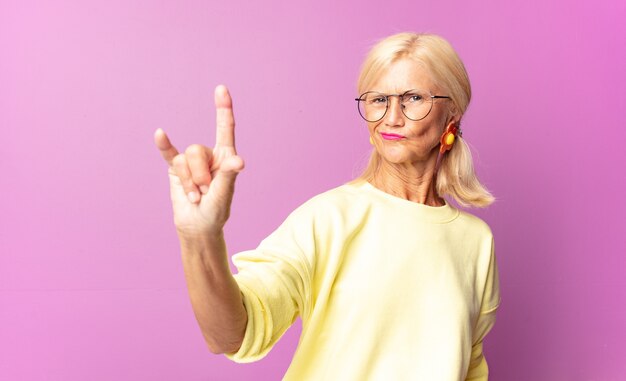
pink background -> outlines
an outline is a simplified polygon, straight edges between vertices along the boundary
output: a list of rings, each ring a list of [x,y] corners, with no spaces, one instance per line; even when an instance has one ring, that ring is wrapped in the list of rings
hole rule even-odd
[[[445,1],[348,2],[332,1],[290,2],[188,1],[0,1],[0,219],[0,380],[279,380],[287,368],[299,337],[299,321],[263,361],[242,366],[207,351],[188,300],[169,201],[166,167],[152,143],[153,130],[161,126],[181,150],[192,143],[214,144],[212,89],[221,82],[230,87],[235,103],[238,150],[248,165],[239,180],[227,237],[231,253],[255,247],[289,212],[311,196],[351,179],[367,156],[370,145],[353,101],[358,67],[373,40],[404,30],[435,32],[450,40],[466,63],[475,94],[464,124],[464,136],[473,147],[478,174],[499,199],[489,210],[475,212],[489,223],[495,233],[503,301],[495,328],[486,340],[486,352],[494,380],[622,380],[626,375],[626,251],[624,223],[625,101],[626,2],[620,0],[499,2]]]

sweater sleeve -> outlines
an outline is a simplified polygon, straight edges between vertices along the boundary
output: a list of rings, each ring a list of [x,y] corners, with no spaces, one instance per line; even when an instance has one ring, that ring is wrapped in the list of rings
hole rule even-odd
[[[491,252],[482,300],[481,309],[473,334],[473,343],[469,369],[466,377],[466,381],[488,380],[488,366],[483,351],[483,340],[495,323],[496,317],[496,312],[500,304],[499,278],[496,260],[494,250],[493,240],[492,239]]]
[[[278,229],[260,243],[256,249],[243,252],[233,255],[232,260],[239,272],[234,276],[240,288],[248,319],[244,338],[241,346],[237,352],[227,353],[224,355],[234,362],[243,363],[258,361],[267,355],[271,349],[299,315],[305,314],[309,310],[312,269],[309,253],[314,249],[310,232],[313,228],[301,210],[295,210]]]

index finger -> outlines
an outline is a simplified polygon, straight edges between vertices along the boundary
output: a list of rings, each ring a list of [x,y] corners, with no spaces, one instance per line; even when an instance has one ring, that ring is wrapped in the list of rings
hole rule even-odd
[[[225,147],[231,147],[235,150],[235,141],[234,130],[235,124],[232,103],[232,99],[227,89],[224,85],[218,85],[215,90],[216,120],[216,146]]]

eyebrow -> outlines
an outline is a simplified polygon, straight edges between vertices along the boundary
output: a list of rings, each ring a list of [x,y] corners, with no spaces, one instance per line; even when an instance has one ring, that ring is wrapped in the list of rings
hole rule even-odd
[[[424,90],[416,87],[414,87],[407,90],[396,92],[391,93],[383,91],[377,90],[371,90],[371,91],[387,95],[399,95],[404,94],[413,90]],[[432,91],[428,90],[428,91],[432,93]]]

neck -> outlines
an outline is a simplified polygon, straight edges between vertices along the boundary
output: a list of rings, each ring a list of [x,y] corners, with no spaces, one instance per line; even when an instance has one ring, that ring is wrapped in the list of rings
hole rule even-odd
[[[407,164],[396,164],[387,162],[382,159],[378,169],[371,178],[372,185],[381,190],[392,195],[414,202],[430,206],[443,206],[446,202],[437,193],[435,186],[435,174],[436,156],[427,161]]]

